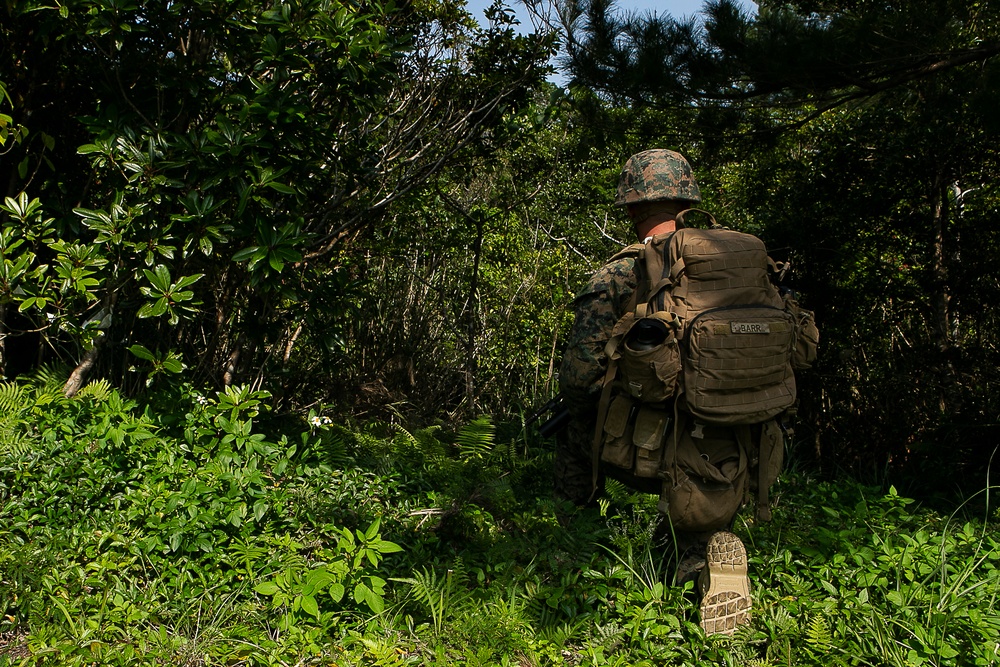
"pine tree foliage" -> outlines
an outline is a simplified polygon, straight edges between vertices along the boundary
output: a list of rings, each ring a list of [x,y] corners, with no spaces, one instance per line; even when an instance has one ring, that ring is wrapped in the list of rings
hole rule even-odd
[[[623,14],[609,1],[566,0],[561,14],[568,36],[566,64],[575,82],[600,91],[616,101],[667,106],[702,105],[724,103],[794,107],[810,101],[822,111],[855,99],[861,99],[971,65],[979,69],[985,82],[997,77],[996,56],[1000,54],[1000,37],[995,10],[985,3],[966,3],[953,0],[909,1],[887,5],[875,2],[761,2],[756,15],[734,0],[711,0],[704,5],[704,19],[695,17],[679,20],[667,14]]]

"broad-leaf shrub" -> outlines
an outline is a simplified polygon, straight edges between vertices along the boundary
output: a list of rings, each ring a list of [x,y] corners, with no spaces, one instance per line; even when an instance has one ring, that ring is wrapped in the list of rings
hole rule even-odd
[[[382,536],[378,512],[353,517],[364,529],[339,527],[334,516],[297,509],[298,498],[311,497],[314,503],[337,503],[336,482],[343,477],[320,461],[318,435],[299,421],[299,437],[269,437],[260,431],[258,420],[265,416],[268,394],[234,386],[211,397],[186,388],[168,397],[183,418],[160,420],[155,412],[123,398],[106,383],[91,384],[71,400],[62,394],[60,379],[53,372],[30,384],[0,383],[0,403],[6,409],[0,427],[0,630],[30,630],[30,649],[55,664],[122,659],[123,645],[144,646],[163,661],[193,651],[203,623],[220,644],[209,651],[218,656],[264,657],[321,651],[317,641],[329,628],[359,614],[382,611],[387,590],[382,558],[402,549]],[[250,633],[257,648],[249,654],[238,647]],[[206,618],[192,612],[194,605],[212,611]],[[267,641],[272,625],[286,634]]]

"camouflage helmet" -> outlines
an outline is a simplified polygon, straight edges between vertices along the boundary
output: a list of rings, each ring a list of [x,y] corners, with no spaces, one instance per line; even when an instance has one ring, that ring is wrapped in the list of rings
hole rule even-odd
[[[615,204],[616,206],[668,200],[684,200],[695,203],[702,201],[700,191],[689,164],[683,156],[676,152],[664,149],[653,149],[638,153],[629,158],[622,169],[619,179]]]

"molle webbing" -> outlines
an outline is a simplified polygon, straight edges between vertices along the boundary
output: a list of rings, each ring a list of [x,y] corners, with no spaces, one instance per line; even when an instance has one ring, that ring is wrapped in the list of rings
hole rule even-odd
[[[717,307],[754,303],[780,306],[780,300],[769,280],[768,269],[772,264],[761,241],[753,236],[717,227],[709,230],[690,228],[681,229],[669,237],[656,237],[646,252],[647,256],[658,255],[657,259],[646,259],[647,275],[656,276],[648,296],[651,310],[671,310],[683,319],[688,320],[704,310]]]

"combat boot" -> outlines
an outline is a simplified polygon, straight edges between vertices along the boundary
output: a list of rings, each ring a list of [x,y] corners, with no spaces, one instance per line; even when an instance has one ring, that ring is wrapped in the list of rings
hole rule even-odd
[[[700,605],[700,624],[706,634],[733,634],[738,626],[749,622],[751,602],[747,572],[747,555],[743,544],[735,534],[722,531],[711,536],[706,547],[706,564],[699,577]]]

